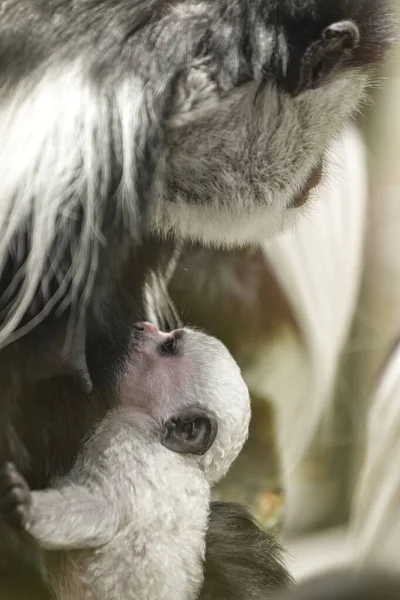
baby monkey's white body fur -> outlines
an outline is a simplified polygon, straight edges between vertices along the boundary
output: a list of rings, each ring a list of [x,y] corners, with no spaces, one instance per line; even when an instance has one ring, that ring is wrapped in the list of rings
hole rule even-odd
[[[236,363],[222,343],[202,333],[186,329],[164,335],[148,324],[143,324],[132,346],[132,352],[136,353],[135,369],[121,385],[124,406],[109,414],[86,444],[68,478],[55,483],[54,489],[30,493],[26,487],[26,529],[46,552],[49,582],[57,598],[63,600],[159,600],[163,599],[188,600],[196,598],[203,580],[203,564],[210,499],[210,486],[224,475],[247,439],[250,414],[249,394]],[[202,414],[212,414],[218,424],[217,431],[206,451],[188,455],[184,450],[174,452],[163,445],[166,421],[194,406],[199,406]],[[163,342],[177,339],[170,356],[160,352]],[[14,471],[13,487],[25,487],[22,478]],[[24,511],[24,504],[19,497],[19,505]]]
[[[66,551],[61,558],[53,553],[47,554],[50,584],[57,598],[72,600],[91,598],[98,600],[152,600],[171,598],[185,600],[196,597],[203,581],[203,563],[210,496],[210,487],[202,470],[198,468],[185,456],[174,453],[161,445],[159,438],[148,421],[138,422],[138,416],[129,411],[109,416],[86,447],[67,484],[57,490],[33,493],[32,521],[27,528],[44,549]]]

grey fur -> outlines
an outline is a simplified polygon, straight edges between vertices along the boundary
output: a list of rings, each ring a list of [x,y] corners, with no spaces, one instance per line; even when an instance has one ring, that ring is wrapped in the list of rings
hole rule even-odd
[[[12,466],[6,466],[1,479],[0,510],[14,526],[20,523],[46,552],[49,585],[60,600],[80,600],[92,598],[96,600],[159,600],[165,598],[188,600],[196,598],[203,580],[203,565],[210,498],[210,486],[224,475],[246,441],[250,416],[249,394],[237,365],[222,343],[202,333],[186,329],[170,334],[162,334],[144,324],[138,331],[132,352],[137,354],[134,368],[128,375],[129,381],[122,384],[124,406],[108,415],[85,445],[69,476],[54,483],[54,488],[30,494],[23,479]],[[165,422],[201,405],[201,415],[212,414],[218,423],[218,431],[211,447],[201,455],[185,455],[172,452],[162,445]],[[172,356],[159,354],[161,343],[177,339],[177,351]]]

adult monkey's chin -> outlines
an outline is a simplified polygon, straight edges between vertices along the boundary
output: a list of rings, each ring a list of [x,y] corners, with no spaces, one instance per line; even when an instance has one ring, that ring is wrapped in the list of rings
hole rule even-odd
[[[246,194],[245,188],[246,184],[242,181],[243,197],[238,199],[239,190],[232,192],[232,203],[220,202],[216,197],[214,202],[206,203],[186,201],[176,196],[171,200],[164,198],[155,214],[153,229],[157,235],[164,236],[168,234],[179,240],[188,240],[216,247],[231,248],[252,244],[262,243],[296,225],[299,216],[307,209],[297,210],[319,199],[320,184],[326,185],[335,184],[333,173],[337,174],[341,167],[341,146],[348,133],[346,129],[331,145],[326,151],[324,159],[317,160],[316,165],[309,168],[303,183],[296,186],[288,185],[287,189],[278,189],[272,193],[265,185],[263,200],[261,195],[262,191],[257,191],[258,198],[254,198],[254,186],[248,185]],[[325,163],[329,164],[329,175],[325,176],[323,167]],[[242,213],[239,204],[242,200],[247,209]],[[234,200],[238,202],[235,211]]]
[[[345,172],[348,165],[344,164],[345,148],[354,139],[354,126],[348,125],[331,143],[324,153],[308,171],[304,178],[304,183],[294,186],[289,184],[286,190],[278,190],[273,193],[265,189],[264,201],[251,202],[253,189],[249,187],[247,195],[243,194],[243,199],[246,204],[246,213],[242,214],[229,205],[216,202],[208,204],[185,202],[176,198],[172,202],[165,199],[159,205],[155,220],[154,231],[162,237],[166,231],[178,240],[186,240],[220,248],[230,248],[256,244],[263,244],[273,237],[293,228],[309,207],[323,200],[323,191],[328,187],[336,185],[340,180],[341,172]],[[232,201],[237,200],[237,195],[232,197]],[[357,153],[359,141],[357,136]]]

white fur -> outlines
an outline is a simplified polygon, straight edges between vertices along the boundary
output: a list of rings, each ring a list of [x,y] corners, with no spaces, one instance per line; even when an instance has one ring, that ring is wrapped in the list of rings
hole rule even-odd
[[[66,294],[67,286],[73,281],[72,288],[67,298],[67,303],[76,301],[78,288],[84,287],[84,300],[90,295],[97,264],[100,246],[105,245],[103,220],[111,174],[111,148],[117,152],[117,158],[122,166],[122,178],[116,196],[116,212],[123,220],[127,229],[134,234],[138,222],[135,182],[135,132],[146,125],[147,115],[142,106],[145,94],[143,86],[137,78],[125,79],[113,90],[113,96],[109,98],[98,93],[85,78],[81,64],[65,64],[57,69],[49,69],[41,76],[23,82],[11,92],[4,92],[0,101],[0,270],[4,267],[12,239],[16,253],[24,251],[23,239],[24,225],[29,223],[31,242],[26,265],[12,283],[23,283],[18,297],[13,299],[8,316],[0,331],[0,347],[25,334],[44,318]],[[47,287],[51,274],[60,272],[56,249],[64,245],[68,248],[74,240],[77,245],[70,270],[60,282],[60,288],[52,298]],[[17,329],[21,320],[40,287],[45,305],[43,312],[22,328]],[[84,212],[79,236],[71,232],[82,208]],[[115,108],[114,128],[110,127],[110,102]],[[4,290],[3,299],[7,298],[7,290]],[[98,173],[102,175],[98,186]]]

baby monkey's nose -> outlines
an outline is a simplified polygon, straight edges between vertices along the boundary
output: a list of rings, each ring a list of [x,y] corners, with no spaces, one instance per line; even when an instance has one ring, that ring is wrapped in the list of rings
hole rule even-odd
[[[139,322],[141,323],[137,323],[133,326],[136,330],[141,331],[154,335],[156,335],[160,333],[157,328],[153,325],[147,322]]]

